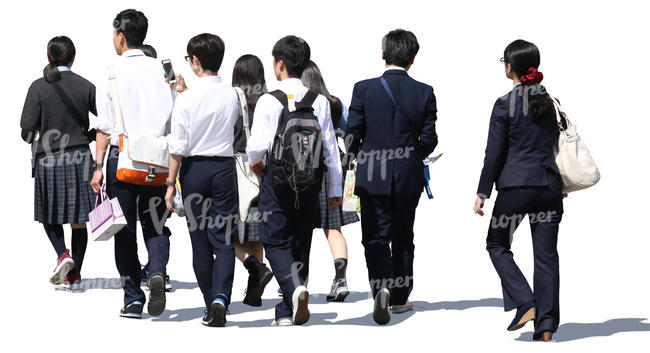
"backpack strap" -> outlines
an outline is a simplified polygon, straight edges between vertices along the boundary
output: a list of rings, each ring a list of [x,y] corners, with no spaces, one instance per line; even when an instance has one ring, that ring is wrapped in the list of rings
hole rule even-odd
[[[303,108],[311,108],[315,101],[318,96],[318,94],[312,90],[308,90],[306,94],[301,101],[296,104],[296,109]]]
[[[269,94],[276,98],[283,106],[283,107],[288,108],[288,102],[287,95],[281,90],[274,90],[276,91],[269,92]]]

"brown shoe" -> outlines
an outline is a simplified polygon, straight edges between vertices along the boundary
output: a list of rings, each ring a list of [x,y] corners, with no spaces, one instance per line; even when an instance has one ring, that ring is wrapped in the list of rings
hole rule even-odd
[[[551,341],[553,334],[552,332],[543,332],[537,337],[532,338],[536,341],[542,341],[547,342]]]

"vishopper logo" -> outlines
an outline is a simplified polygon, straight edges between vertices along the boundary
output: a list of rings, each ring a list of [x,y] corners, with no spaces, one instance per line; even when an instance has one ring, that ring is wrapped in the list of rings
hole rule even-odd
[[[116,18],[113,22],[113,26],[116,30],[120,31],[124,31],[127,23],[130,23],[130,19],[125,19],[127,18],[119,20],[117,19]]]
[[[78,149],[66,154],[63,153],[69,145],[71,139],[69,134],[63,133],[57,129],[49,129],[40,135],[39,139],[34,143],[33,152],[36,152],[37,142],[42,147],[42,151],[33,162],[47,168],[66,165],[78,165],[83,164],[84,168],[83,177],[85,181],[89,181],[93,158],[92,154],[89,149]],[[59,148],[56,151],[52,146],[58,139]]]
[[[232,242],[233,229],[243,221],[240,218],[239,214],[232,214],[211,216],[212,200],[195,193],[184,196],[184,205],[189,232],[198,230],[213,229],[220,229],[225,227],[226,236],[225,243],[230,245]],[[166,220],[170,217],[171,211],[165,208],[164,212],[160,213],[161,208],[165,203],[164,199],[159,197],[152,197],[149,201],[148,208],[142,212],[151,216],[153,224],[157,233],[162,234]],[[272,213],[271,211],[265,211],[261,213],[257,211],[253,211],[248,213],[247,223],[255,223],[266,222]],[[199,206],[201,210],[199,214],[195,214],[193,208]]]
[[[524,116],[528,116],[529,110],[529,101],[531,96],[540,95],[546,95],[547,93],[546,88],[543,86],[538,84],[536,85],[528,85],[520,84],[515,86],[510,94],[513,95],[511,98],[514,98],[514,95],[520,96],[522,97],[523,101],[523,112]],[[516,107],[516,100],[514,99],[510,99],[509,116],[514,118]]]
[[[523,220],[527,216],[530,224],[543,223],[547,223],[557,221],[561,215],[559,215],[557,211],[541,211],[537,213],[521,214],[505,215],[501,215],[498,217],[493,216],[491,219],[491,228],[496,229],[503,229],[510,228],[508,233],[512,236],[518,226]]]

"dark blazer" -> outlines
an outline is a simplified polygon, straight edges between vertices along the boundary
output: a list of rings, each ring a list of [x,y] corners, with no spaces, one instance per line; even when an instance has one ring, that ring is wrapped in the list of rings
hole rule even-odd
[[[514,87],[512,91],[501,97],[495,102],[490,121],[487,145],[485,153],[484,164],[481,174],[477,194],[489,199],[495,182],[497,190],[512,187],[537,186],[548,186],[547,168],[558,173],[553,150],[559,138],[559,133],[556,118],[554,113],[550,115],[540,123],[534,123],[529,116],[524,115],[522,92],[522,84]]]
[[[438,143],[435,127],[436,115],[436,100],[432,87],[414,80],[404,70],[387,70],[383,75],[403,113],[396,116],[396,108],[384,89],[379,78],[361,81],[355,84],[349,111],[347,133],[353,137],[348,150],[357,156],[357,166],[355,195],[420,194],[424,188],[423,164],[422,160],[432,152]],[[401,121],[395,121],[397,116]]]
[[[29,88],[23,109],[20,123],[23,139],[28,142],[35,131],[40,131],[41,138],[37,142],[37,154],[48,152],[43,149],[44,139],[47,138],[48,149],[53,152],[84,146],[90,143],[81,126],[74,116],[66,107],[50,83],[43,78],[38,78]],[[92,83],[80,76],[70,71],[63,71],[58,84],[82,117],[88,120],[88,111],[96,116],[95,87]]]

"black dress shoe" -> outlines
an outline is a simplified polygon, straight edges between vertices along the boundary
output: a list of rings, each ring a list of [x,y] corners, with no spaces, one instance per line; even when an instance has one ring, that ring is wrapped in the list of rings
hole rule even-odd
[[[383,325],[387,324],[390,320],[389,306],[390,296],[390,292],[385,288],[381,288],[376,295],[374,303],[373,317],[374,321],[378,324]]]
[[[515,316],[513,320],[506,330],[510,331],[514,331],[524,327],[527,322],[535,319],[536,313],[535,301],[529,301],[518,308]]]

